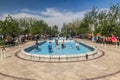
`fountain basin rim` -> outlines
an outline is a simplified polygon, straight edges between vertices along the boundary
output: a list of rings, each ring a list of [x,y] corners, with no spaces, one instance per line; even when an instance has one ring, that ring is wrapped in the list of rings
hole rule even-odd
[[[58,55],[52,54],[48,55],[40,54],[35,54],[29,53],[24,50],[29,47],[31,46],[26,47],[24,47],[21,51],[21,53],[27,56],[36,57],[51,58],[49,57],[54,58],[59,58],[60,56],[60,58],[73,57],[85,57],[87,53],[88,57],[89,56],[96,54],[98,51],[96,50],[98,49],[94,47],[81,41],[77,41],[79,42],[90,47],[94,49],[93,51],[81,54],[77,54],[71,55],[72,54],[66,55]],[[45,42],[47,41],[42,41]],[[30,45],[32,46],[34,45]]]

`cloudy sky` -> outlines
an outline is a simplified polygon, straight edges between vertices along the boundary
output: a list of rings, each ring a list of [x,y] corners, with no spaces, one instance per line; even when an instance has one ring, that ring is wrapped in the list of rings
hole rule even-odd
[[[58,25],[60,30],[61,26],[62,28],[63,23],[68,23],[76,19],[76,18],[78,19],[82,19],[84,17],[84,13],[92,9],[93,6],[104,10],[104,9],[108,9],[110,5],[110,4],[114,4],[120,2],[119,0],[0,0],[0,19],[4,19],[6,15],[7,16],[9,14],[14,17],[18,18],[23,17],[33,17],[39,19],[45,20],[50,26],[54,25]]]

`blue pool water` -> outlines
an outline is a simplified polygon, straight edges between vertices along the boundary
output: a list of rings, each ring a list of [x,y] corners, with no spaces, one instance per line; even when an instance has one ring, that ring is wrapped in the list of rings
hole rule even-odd
[[[34,54],[38,54],[51,55],[49,54],[56,55],[69,55],[80,54],[84,54],[88,52],[89,52],[93,51],[89,48],[81,44],[80,43],[79,48],[78,50],[75,46],[75,42],[73,41],[71,42],[65,42],[66,47],[62,49],[61,46],[61,41],[59,44],[59,48],[61,49],[56,49],[56,46],[55,42],[52,42],[52,52],[49,52],[48,47],[49,42],[45,42],[45,43],[39,45],[38,47],[39,49],[38,50],[34,49],[32,49],[26,52],[28,52]]]

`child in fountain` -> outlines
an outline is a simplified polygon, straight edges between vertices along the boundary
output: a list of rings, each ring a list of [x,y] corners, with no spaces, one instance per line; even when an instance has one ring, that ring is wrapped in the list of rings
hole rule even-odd
[[[36,40],[35,47],[35,49],[38,49],[38,40]]]
[[[64,43],[64,40],[63,40],[61,45],[62,47],[62,49],[66,47]]]
[[[54,46],[56,47],[56,50],[60,50],[60,49],[59,45]]]
[[[59,40],[55,39],[56,46],[55,46],[57,50],[60,49],[59,46],[58,41]]]
[[[52,52],[52,46],[51,42],[49,42],[48,47],[49,52]]]
[[[75,45],[78,50],[80,50],[79,47],[79,43],[77,41]]]
[[[56,45],[58,45],[58,40],[56,38],[55,41]]]

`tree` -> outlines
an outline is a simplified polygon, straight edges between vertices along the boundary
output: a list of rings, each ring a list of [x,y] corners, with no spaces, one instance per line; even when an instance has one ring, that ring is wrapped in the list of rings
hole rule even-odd
[[[58,27],[59,26],[55,25],[51,27],[51,33],[54,37],[57,33],[58,35]]]
[[[17,34],[19,30],[18,23],[15,19],[12,18],[12,16],[8,15],[3,22],[0,23],[2,23],[1,26],[1,33],[5,35],[12,35],[10,36],[15,35]]]

